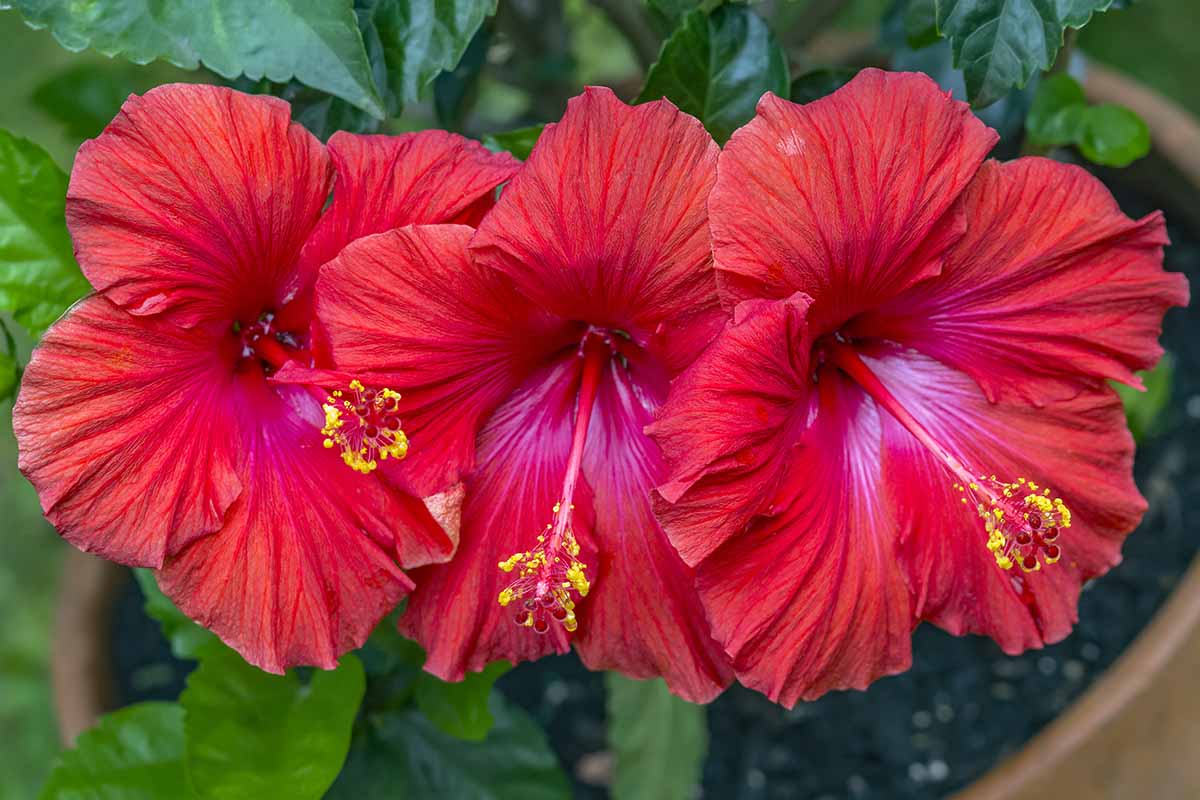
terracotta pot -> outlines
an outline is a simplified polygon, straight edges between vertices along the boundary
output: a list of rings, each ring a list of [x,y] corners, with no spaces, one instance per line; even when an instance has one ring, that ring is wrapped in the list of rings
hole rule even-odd
[[[1194,684],[1200,673],[1200,560],[1198,556],[1166,604],[1116,663],[1072,706],[1018,751],[960,794],[954,800],[1034,800],[1084,797],[1096,800],[1142,798],[1161,800],[1200,797],[1200,693]],[[110,638],[111,609],[122,582],[129,579],[125,569],[72,549],[66,560],[57,615],[52,670],[57,717],[64,745],[69,743],[108,709],[112,693]],[[1156,150],[1169,166],[1176,183],[1200,194],[1200,123],[1188,113],[1137,82],[1096,64],[1088,67],[1085,89],[1094,102],[1116,102],[1136,110],[1150,126]],[[1195,224],[1200,228],[1200,205],[1194,213]]]
[[[1063,798],[1171,800],[1200,797],[1200,694],[1195,685],[1200,672],[1200,560],[1198,556],[1167,602],[1117,661],[1069,708],[1019,750],[953,800],[1059,800]],[[1091,102],[1115,102],[1135,110],[1148,123],[1157,154],[1196,191],[1200,191],[1200,122],[1178,106],[1135,81],[1100,65],[1088,64],[1084,85]]]

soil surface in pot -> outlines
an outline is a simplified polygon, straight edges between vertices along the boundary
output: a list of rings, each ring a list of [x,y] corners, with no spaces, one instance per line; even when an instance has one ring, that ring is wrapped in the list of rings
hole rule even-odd
[[[1022,745],[1073,702],[1118,657],[1161,606],[1200,547],[1200,527],[1185,523],[1200,516],[1200,387],[1200,308],[1171,310],[1166,319],[1163,341],[1176,362],[1172,397],[1155,430],[1139,443],[1135,477],[1151,508],[1139,530],[1125,543],[1123,563],[1083,591],[1076,630],[1065,642],[1016,657],[1005,656],[989,639],[952,637],[924,624],[914,634],[912,670],[876,683],[868,691],[835,693],[787,712],[739,685],[731,688],[709,707],[710,751],[703,777],[703,797],[724,800],[847,800],[945,797],[965,786]],[[522,665],[500,680],[501,691],[532,713],[545,727],[582,800],[606,798],[605,699],[602,675],[587,672],[572,654]],[[132,580],[115,614],[116,665],[122,702],[177,698],[190,665],[174,661],[155,624],[142,613],[140,593]],[[1200,285],[1200,234],[1183,225],[1182,203],[1118,186],[1116,193],[1125,212],[1136,217],[1165,205],[1173,244],[1166,252],[1167,269],[1186,273],[1194,285]],[[1109,182],[1127,177],[1104,175]]]

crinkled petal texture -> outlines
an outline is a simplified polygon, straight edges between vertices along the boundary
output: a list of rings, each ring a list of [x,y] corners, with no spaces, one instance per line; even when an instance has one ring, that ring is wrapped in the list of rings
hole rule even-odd
[[[712,277],[704,202],[713,178],[716,148],[699,123],[663,101],[628,108],[605,90],[590,90],[572,102],[562,122],[550,128],[470,242],[470,260],[451,251],[468,237],[456,228],[414,228],[363,240],[323,267],[318,311],[340,369],[354,371],[381,364],[379,380],[407,379],[414,454],[424,441],[442,453],[440,473],[418,463],[411,480],[439,486],[462,474],[466,489],[459,554],[451,563],[420,570],[401,627],[427,649],[426,669],[450,680],[499,658],[519,661],[566,649],[573,640],[587,663],[642,677],[662,674],[675,692],[694,700],[709,700],[732,679],[727,660],[709,633],[689,569],[670,546],[651,511],[649,490],[666,476],[660,452],[642,431],[664,398],[669,381],[707,342],[721,314]],[[561,497],[582,377],[581,344],[593,328],[607,332],[619,354],[603,369],[586,440],[572,523],[594,586],[578,607],[579,631],[570,638],[557,627],[542,637],[515,623],[496,597],[512,579],[497,568],[498,562],[535,544]],[[378,275],[366,293],[348,288],[367,274]],[[387,326],[369,326],[378,309],[387,309]]]
[[[221,355],[223,334],[209,326],[181,327],[161,317],[134,317],[98,295],[82,302],[46,335],[32,358],[14,414],[22,469],[37,489],[48,518],[72,544],[122,563],[160,568],[160,585],[183,611],[212,629],[251,662],[273,673],[300,664],[331,668],[340,654],[357,646],[412,585],[395,562],[413,566],[447,560],[456,543],[419,500],[387,484],[354,473],[321,444],[322,410],[314,395],[302,388],[269,385],[255,367],[235,373],[228,353]]]
[[[296,267],[301,249],[314,228],[329,193],[331,169],[320,142],[291,120],[288,104],[275,98],[247,95],[222,87],[177,84],[154,88],[141,97],[132,96],[101,135],[83,145],[77,155],[67,196],[67,219],[82,270],[94,287],[136,315],[168,312],[183,325],[214,319],[255,318],[262,309],[278,308],[303,288],[305,282]]]
[[[421,502],[348,469],[335,452],[324,448],[315,432],[324,421],[320,406],[312,394],[300,387],[272,386],[254,376],[237,386],[234,422],[246,488],[228,511],[223,529],[194,543],[166,561],[159,575],[160,585],[184,612],[215,632],[253,664],[273,673],[299,663],[332,669],[341,654],[361,645],[377,623],[413,585],[395,563],[399,538],[408,542],[410,556],[416,564],[446,560],[455,546]],[[413,556],[415,542],[424,542],[421,555]]]
[[[1062,640],[1077,619],[1076,605],[1081,585],[1119,562],[1121,542],[1143,515],[1146,507],[1132,479],[1133,441],[1126,428],[1123,407],[1115,392],[1107,387],[1083,391],[1069,399],[1039,408],[1016,399],[990,403],[972,378],[918,352],[882,346],[863,359],[898,400],[961,462],[1009,481],[1026,475],[1064,499],[1072,512],[1072,524],[1058,539],[1064,554],[1059,562],[1028,575],[1019,569],[1001,571],[985,545],[987,536],[973,507],[963,503],[944,467],[889,415],[882,414],[882,481],[898,512],[899,557],[914,593],[914,613],[956,634],[979,633],[992,637],[1006,652],[1014,653]]]
[[[413,224],[458,223],[475,226],[493,204],[496,188],[512,177],[521,164],[508,153],[491,153],[478,142],[443,131],[432,130],[398,135],[359,135],[338,131],[329,140],[327,147],[336,172],[333,200],[304,249],[302,258],[306,268],[314,270],[337,255],[347,244],[362,237]]]
[[[673,369],[691,362],[719,326],[705,203],[714,181],[718,147],[698,121],[664,100],[628,107],[606,88],[590,88],[570,102],[561,122],[546,126],[527,162],[481,225],[471,247],[482,263],[506,273],[532,302],[567,319],[584,319],[594,325],[622,329],[653,350]]]
[[[911,600],[895,555],[896,525],[890,500],[879,487],[880,415],[853,385],[835,375],[812,386],[808,353],[811,342],[805,319],[809,298],[795,296],[782,301],[748,301],[737,308],[737,318],[675,386],[658,422],[650,429],[681,480],[669,486],[673,504],[660,504],[660,519],[680,554],[695,567],[698,587],[715,635],[731,657],[740,682],[787,706],[837,688],[862,688],[876,678],[906,669],[910,662]]]
[[[184,329],[161,320],[143,321],[124,312],[101,296],[84,299],[46,333],[27,367],[12,417],[19,448],[19,466],[38,492],[47,519],[76,547],[125,564],[154,567],[195,539],[220,530],[225,512],[243,488],[236,452],[229,430],[233,376],[212,353],[220,335],[203,328]]]
[[[903,342],[973,377],[991,399],[1015,396],[1037,404],[1103,386],[1106,378],[1140,386],[1134,371],[1150,368],[1163,353],[1157,341],[1166,308],[1188,302],[1188,285],[1183,275],[1162,270],[1162,251],[1167,239],[1161,212],[1135,222],[1123,214],[1104,185],[1080,168],[1037,157],[1006,163],[986,162],[961,201],[968,223],[966,233],[948,253],[940,277],[923,282],[862,317],[854,326],[860,334]]]
[[[997,135],[976,118],[965,103],[953,101],[926,75],[866,69],[834,94],[802,106],[768,94],[760,101],[756,117],[733,135],[721,155],[716,185],[709,202],[714,253],[719,279],[728,305],[752,297],[787,297],[799,290],[814,299],[810,317],[815,329],[833,326],[897,294],[920,279],[938,273],[948,248],[962,235],[964,219],[954,204],[995,142]]]
[[[474,263],[467,252],[473,229],[456,225],[411,226],[357,241],[320,273],[316,292],[318,317],[330,336],[331,353],[338,366],[368,384],[400,390],[400,414],[411,445],[409,456],[399,465],[384,464],[391,473],[424,496],[447,490],[475,465],[475,439],[483,422],[535,366],[571,344],[570,325],[532,305],[505,276]]]
[[[908,665],[908,626],[927,619],[954,633],[984,633],[1012,653],[1060,640],[1074,623],[1080,586],[1119,562],[1122,541],[1146,507],[1131,479],[1133,444],[1108,378],[1137,383],[1132,371],[1152,365],[1161,352],[1156,342],[1164,310],[1187,301],[1186,281],[1162,270],[1163,227],[1159,214],[1134,222],[1123,215],[1101,183],[1079,169],[1039,159],[980,164],[994,137],[923,77],[865,72],[833,96],[803,107],[768,97],[722,154],[710,207],[722,301],[736,308],[734,321],[673,387],[671,399],[651,431],[662,446],[671,474],[659,488],[658,515],[684,560],[693,566],[714,633],[732,657],[740,679],[787,704],[839,687],[858,686]],[[1023,477],[1054,489],[1072,511],[1072,525],[1061,533],[1062,559],[1031,572],[1000,569],[975,505],[952,487],[965,470],[1010,481]]]

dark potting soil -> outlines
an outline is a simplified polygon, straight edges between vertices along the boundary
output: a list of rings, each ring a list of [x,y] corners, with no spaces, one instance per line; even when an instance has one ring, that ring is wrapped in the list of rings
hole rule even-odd
[[[735,684],[709,707],[710,751],[704,768],[702,797],[718,800],[902,800],[946,797],[974,780],[1027,741],[1075,700],[1122,652],[1158,610],[1200,548],[1200,527],[1186,523],[1200,516],[1200,352],[1200,307],[1169,312],[1162,340],[1176,361],[1172,398],[1155,431],[1139,443],[1135,474],[1151,508],[1138,531],[1127,540],[1122,564],[1086,588],[1079,605],[1080,620],[1072,636],[1056,645],[1015,657],[1006,656],[989,640],[976,637],[954,638],[924,624],[914,633],[912,670],[877,682],[868,691],[835,693],[788,711]],[[499,681],[500,690],[540,720],[574,783],[577,799],[605,799],[605,698],[603,680],[570,655],[519,666]],[[123,701],[176,698],[190,666],[173,660],[155,625],[142,614],[140,595],[133,581],[116,614],[117,666]],[[1194,286],[1200,284],[1200,221],[1184,222],[1191,210],[1176,189],[1151,179],[1152,164],[1147,169],[1104,175],[1128,214],[1137,217],[1157,207],[1166,207],[1172,244],[1166,252],[1167,269],[1187,273]],[[1150,191],[1128,189],[1117,182],[1131,180]]]

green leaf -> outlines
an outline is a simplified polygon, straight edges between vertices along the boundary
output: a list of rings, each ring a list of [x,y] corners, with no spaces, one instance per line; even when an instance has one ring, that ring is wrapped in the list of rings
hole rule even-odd
[[[283,84],[263,80],[253,81],[243,78],[231,82],[232,86],[240,91],[257,94],[269,94],[285,100],[291,105],[291,115],[293,120],[299,123],[324,142],[334,133],[340,130],[366,134],[375,133],[380,129],[382,121],[345,101],[294,80]]]
[[[659,34],[664,36],[669,34],[676,29],[682,20],[689,12],[699,9],[709,12],[721,4],[722,0],[644,0],[651,24]]]
[[[1087,102],[1082,88],[1075,79],[1064,73],[1048,76],[1041,81],[1026,120],[1026,128],[1031,144],[1044,147],[1069,145],[1077,142],[1082,135],[1083,121],[1081,111],[1087,108]]]
[[[1093,162],[1107,166],[1123,167],[1146,155],[1150,148],[1149,129],[1141,118],[1129,109],[1111,104],[1088,106],[1082,87],[1069,75],[1062,73],[1047,77],[1042,81],[1026,121],[1026,128],[1030,143],[1043,148],[1076,144],[1084,157]]]
[[[936,21],[936,12],[937,0],[908,0],[904,10],[903,20],[906,40],[909,46],[914,49],[919,49],[933,44],[939,40],[940,36],[938,32]]]
[[[856,69],[844,67],[835,67],[813,70],[798,77],[792,82],[790,90],[790,98],[793,102],[802,103],[811,102],[832,93],[850,81],[857,73]]]
[[[193,796],[186,782],[184,763],[184,712],[177,703],[145,702],[102,716],[97,726],[82,734],[73,748],[62,753],[40,795],[40,800],[182,800]]]
[[[180,659],[198,659],[204,651],[219,644],[218,637],[187,617],[161,590],[158,586],[152,570],[138,567],[134,573],[145,598],[144,611],[153,619],[159,622],[164,635],[170,643],[173,654]]]
[[[963,70],[970,101],[977,107],[986,106],[1004,96],[1011,88],[1024,86],[1036,70],[1047,70],[1052,66],[1062,44],[1065,28],[1082,28],[1095,12],[1106,11],[1114,0],[937,0],[937,29],[951,41],[955,66]]]
[[[1114,167],[1124,167],[1148,154],[1150,150],[1150,135],[1148,126],[1136,113],[1125,107],[1113,104],[1103,104],[1087,108],[1087,123],[1078,147],[1083,156],[1094,163]]]
[[[333,671],[311,670],[311,680],[304,682],[294,670],[285,675],[270,675],[244,662],[236,652],[223,648],[207,653],[190,677],[180,700],[186,712],[186,757],[189,780],[198,797],[215,800],[271,799],[302,800],[320,798],[339,773],[350,744],[352,726],[363,695],[365,681],[362,665],[352,653],[342,656],[340,667]]]
[[[687,702],[671,694],[661,679],[634,681],[612,672],[605,675],[608,694],[608,742],[615,759],[612,800],[688,800],[696,795],[707,747],[706,707]]]
[[[389,113],[396,116],[404,106],[421,98],[423,90],[444,70],[454,69],[485,19],[495,13],[497,0],[359,0],[358,7],[365,42],[373,62],[385,65],[387,90],[385,94]]]
[[[486,135],[483,139],[483,145],[495,152],[508,152],[520,160],[527,160],[543,130],[545,125],[537,125],[508,131]]]
[[[15,356],[8,352],[0,352],[0,402],[6,401],[14,395],[20,379],[20,366]]]
[[[478,92],[491,39],[490,30],[483,26],[473,38],[456,67],[437,76],[434,82],[434,106],[439,125],[450,130],[461,131],[468,113]]]
[[[498,694],[493,694],[490,709],[496,723],[484,742],[463,742],[440,731],[427,717],[415,710],[370,714],[357,732],[343,771],[327,796],[327,800],[353,800],[395,798],[414,800],[569,800],[569,783],[538,725],[522,711],[506,703]]]
[[[650,68],[645,85],[636,101],[643,102],[665,96],[686,112],[698,117],[717,141],[723,144],[735,130],[753,117],[758,100],[767,90],[786,98],[789,89],[787,59],[764,20],[746,6],[728,4],[706,15],[702,9],[687,14],[670,38],[664,43],[657,62]]]
[[[1140,441],[1157,430],[1161,421],[1161,415],[1168,405],[1172,392],[1174,372],[1174,361],[1168,352],[1152,370],[1138,373],[1145,387],[1144,392],[1122,384],[1113,383],[1123,402],[1128,423],[1135,440]]]
[[[337,96],[381,118],[384,112],[350,0],[208,0],[116,0],[81,2],[74,0],[15,0],[14,4],[33,27],[48,28],[64,47],[75,52],[89,47],[109,56],[120,55],[141,65],[160,58],[190,70],[202,65],[228,79],[243,75],[282,83],[292,79]]]
[[[72,246],[66,226],[64,213],[67,177],[44,150],[28,141],[0,129],[0,310],[8,312],[33,335],[38,335],[90,289],[74,260]]]
[[[440,731],[460,739],[476,741],[483,740],[495,721],[489,710],[489,698],[495,682],[512,667],[508,662],[498,661],[490,664],[481,672],[467,674],[463,681],[451,683],[443,681],[426,672],[420,673],[415,690],[416,705]]]
[[[23,367],[17,356],[17,345],[14,337],[4,319],[0,318],[0,363],[0,402],[6,401],[13,397],[20,382]]]

